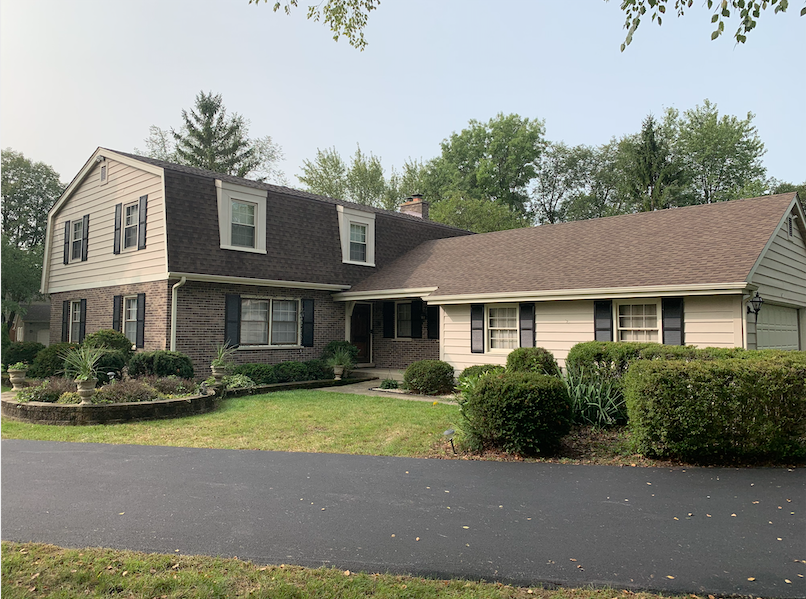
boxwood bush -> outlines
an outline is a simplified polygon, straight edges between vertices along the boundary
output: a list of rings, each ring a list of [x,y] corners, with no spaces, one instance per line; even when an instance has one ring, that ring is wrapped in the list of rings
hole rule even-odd
[[[431,395],[450,394],[454,389],[454,370],[452,366],[444,361],[434,360],[422,360],[413,363],[407,368],[404,374],[404,384],[410,390],[416,393]]]
[[[21,362],[32,365],[38,353],[46,347],[42,344],[37,342],[11,342],[2,354],[2,361],[5,366]]]
[[[121,352],[126,365],[134,353],[132,346],[132,342],[121,332],[110,329],[103,329],[85,336],[83,344],[95,347],[104,347]]]
[[[181,352],[162,350],[137,352],[129,360],[128,369],[131,376],[155,375],[160,377],[175,376],[188,379],[194,378],[194,371],[191,359]]]
[[[65,366],[62,355],[67,349],[74,348],[78,348],[78,345],[71,343],[57,343],[49,346],[39,352],[27,374],[28,378],[46,378],[56,376],[62,374]]]
[[[560,369],[552,353],[545,349],[540,347],[523,347],[511,351],[507,357],[506,370],[512,372],[531,372],[553,376],[560,376]]]
[[[277,375],[273,364],[255,363],[248,363],[236,366],[233,370],[232,375],[244,375],[248,377],[258,385],[264,385],[277,383]]]
[[[502,374],[480,377],[472,392],[464,396],[460,404],[466,441],[472,449],[495,448],[511,453],[530,455],[553,452],[558,445],[561,438],[570,431],[571,409],[565,385],[559,378],[541,374],[525,372],[507,372]]]
[[[500,365],[490,364],[483,365],[475,365],[465,368],[458,377],[460,381],[470,377],[477,377],[487,373],[496,374],[500,374],[505,371],[505,367]]]
[[[236,366],[233,370],[233,374],[239,374],[247,376],[257,385],[265,385],[277,383],[316,380],[333,379],[333,369],[328,367],[322,360],[315,359],[304,362],[286,362],[278,364],[249,363]]]
[[[801,352],[793,352],[789,355],[769,351],[766,355],[726,359],[682,361],[638,361],[631,365],[624,379],[629,420],[637,450],[647,456],[720,463],[736,461],[801,459],[806,456],[806,360]]]

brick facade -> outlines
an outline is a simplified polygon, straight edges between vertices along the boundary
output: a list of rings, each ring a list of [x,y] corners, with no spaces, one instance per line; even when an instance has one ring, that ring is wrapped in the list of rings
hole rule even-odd
[[[383,302],[373,302],[373,334],[372,338],[373,350],[373,361],[376,367],[383,368],[405,369],[413,362],[426,359],[439,360],[439,339],[427,339],[427,323],[423,321],[422,330],[423,339],[403,339],[383,338]]]

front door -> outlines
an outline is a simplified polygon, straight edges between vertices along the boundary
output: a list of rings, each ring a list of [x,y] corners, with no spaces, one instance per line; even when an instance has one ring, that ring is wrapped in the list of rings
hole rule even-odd
[[[354,307],[351,320],[351,343],[358,348],[357,362],[363,364],[371,363],[371,320],[372,308],[370,304],[356,304]]]

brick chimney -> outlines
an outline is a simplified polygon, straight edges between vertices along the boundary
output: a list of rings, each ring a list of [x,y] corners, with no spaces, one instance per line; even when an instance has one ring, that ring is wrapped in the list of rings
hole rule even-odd
[[[408,198],[404,203],[400,205],[400,212],[406,214],[428,220],[429,216],[429,203],[423,200],[421,194],[414,194],[412,197]]]

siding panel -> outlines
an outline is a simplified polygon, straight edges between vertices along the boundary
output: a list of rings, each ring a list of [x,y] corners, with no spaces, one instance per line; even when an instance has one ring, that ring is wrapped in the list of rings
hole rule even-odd
[[[786,226],[782,226],[776,233],[774,241],[764,256],[753,277],[752,282],[758,285],[760,295],[766,300],[776,300],[800,306],[806,306],[806,244],[798,226],[793,226],[793,237],[789,237]]]
[[[685,298],[684,309],[685,344],[701,347],[742,347],[742,305],[740,296],[690,296]]]

